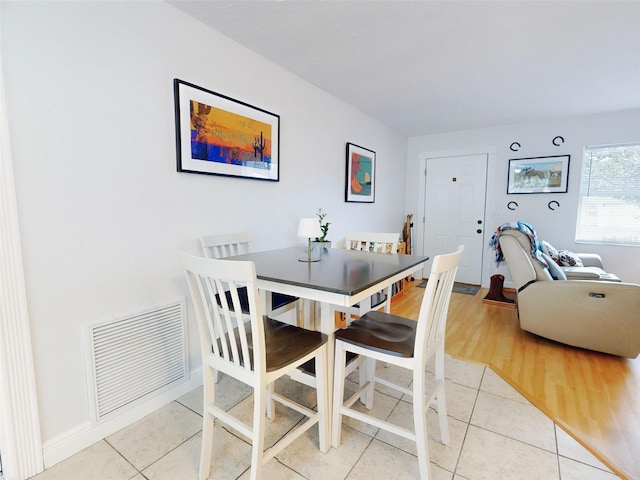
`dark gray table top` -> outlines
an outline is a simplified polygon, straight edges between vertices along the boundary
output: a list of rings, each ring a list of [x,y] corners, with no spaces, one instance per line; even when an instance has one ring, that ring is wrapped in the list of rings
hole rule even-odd
[[[255,262],[256,272],[259,279],[349,295],[354,295],[405,270],[427,261],[430,257],[413,255],[394,255],[382,253],[374,253],[331,248],[322,248],[320,262],[300,262],[298,258],[307,258],[306,247],[291,247],[282,249],[251,253],[227,258],[235,260],[249,260]]]

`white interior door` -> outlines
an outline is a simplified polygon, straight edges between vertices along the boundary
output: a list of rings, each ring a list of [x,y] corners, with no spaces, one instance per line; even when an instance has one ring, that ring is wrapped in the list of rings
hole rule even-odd
[[[462,243],[464,248],[456,278],[457,282],[481,285],[485,222],[485,208],[487,161],[487,154],[478,154],[443,158],[428,158],[426,162],[424,207],[425,217],[423,236],[424,254],[432,258],[436,255],[453,251]]]

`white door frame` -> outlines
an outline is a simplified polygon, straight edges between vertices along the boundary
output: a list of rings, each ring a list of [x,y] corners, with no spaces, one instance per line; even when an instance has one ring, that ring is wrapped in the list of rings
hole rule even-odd
[[[0,66],[0,243],[0,447],[3,463],[3,475],[6,480],[23,480],[41,472],[44,468],[43,455],[36,389],[27,299],[15,188],[6,112],[2,71]]]
[[[489,202],[491,197],[488,193],[490,188],[494,186],[494,176],[497,152],[497,146],[482,146],[469,148],[420,152],[418,165],[419,171],[417,176],[418,187],[417,204],[415,207],[416,214],[413,219],[414,225],[414,241],[412,245],[416,248],[416,254],[425,255],[424,248],[424,223],[426,215],[424,201],[426,193],[425,190],[425,179],[426,163],[428,159],[433,158],[452,157],[474,155],[487,155],[487,178],[485,200],[485,234],[487,228],[489,212],[490,212]],[[481,286],[488,289],[490,281],[489,276],[490,257],[487,253],[487,248],[485,248],[481,275]]]

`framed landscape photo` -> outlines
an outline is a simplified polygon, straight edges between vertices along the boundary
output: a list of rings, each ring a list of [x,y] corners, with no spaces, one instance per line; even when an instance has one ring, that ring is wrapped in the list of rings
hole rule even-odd
[[[174,79],[174,99],[176,130],[177,172],[183,172],[273,181],[279,181],[279,138],[280,116],[273,113],[178,79]]]
[[[554,193],[566,193],[568,180],[570,155],[558,155],[556,156],[540,157],[513,159],[509,160],[508,179],[507,194]]]
[[[347,143],[346,154],[346,175],[345,202],[375,203],[375,189],[376,175],[375,173],[376,153],[370,150],[351,143]]]

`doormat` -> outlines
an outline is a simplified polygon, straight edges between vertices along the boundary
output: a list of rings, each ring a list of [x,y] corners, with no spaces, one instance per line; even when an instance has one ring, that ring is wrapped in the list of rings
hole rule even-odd
[[[471,295],[475,295],[479,290],[480,286],[461,283],[455,282],[453,288],[453,292]],[[421,288],[425,288],[427,284],[427,280],[424,280],[415,287]]]

